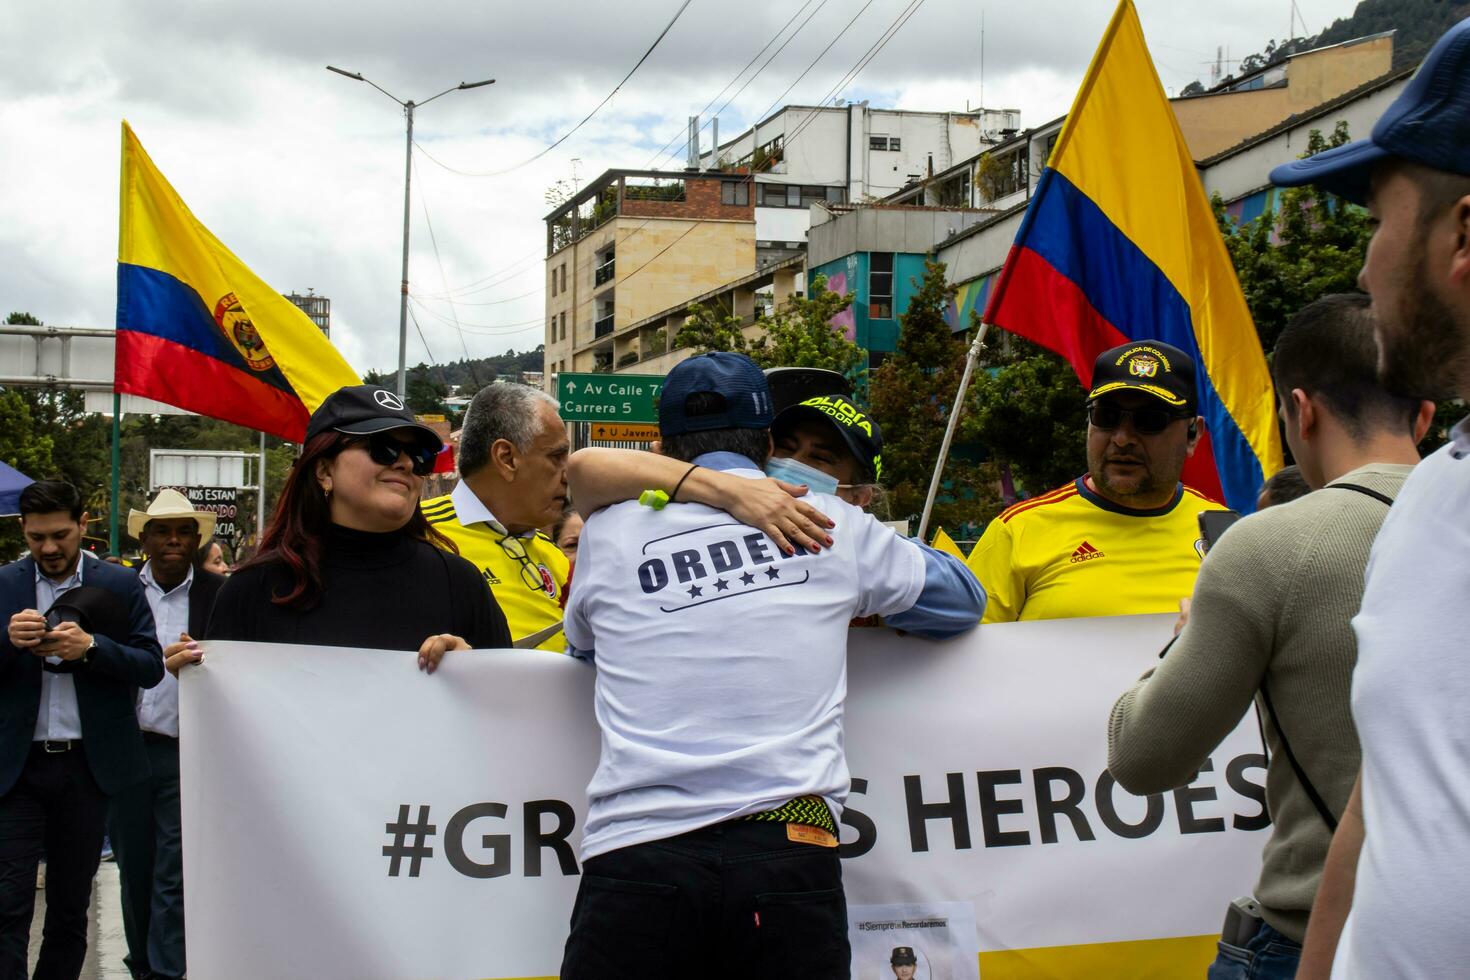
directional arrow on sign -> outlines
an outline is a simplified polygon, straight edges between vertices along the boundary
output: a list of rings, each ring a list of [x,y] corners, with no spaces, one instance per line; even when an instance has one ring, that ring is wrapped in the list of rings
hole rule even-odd
[[[576,383],[569,381],[566,385],[567,392],[575,393],[576,389]]]

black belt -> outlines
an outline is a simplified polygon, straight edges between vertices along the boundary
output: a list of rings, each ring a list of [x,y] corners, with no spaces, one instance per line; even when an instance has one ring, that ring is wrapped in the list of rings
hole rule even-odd
[[[82,749],[83,743],[81,739],[46,739],[44,740],[33,740],[31,747],[32,751],[48,754],[57,754]]]
[[[42,665],[44,671],[59,674],[66,674],[75,673],[81,670],[84,666],[82,660],[61,661],[63,662],[55,664],[43,660]]]
[[[141,733],[145,742],[168,744],[177,745],[179,740],[177,737],[151,731],[143,730]]]

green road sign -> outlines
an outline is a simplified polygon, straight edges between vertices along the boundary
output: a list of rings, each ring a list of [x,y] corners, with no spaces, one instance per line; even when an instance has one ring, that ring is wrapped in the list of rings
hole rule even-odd
[[[560,417],[565,421],[656,423],[658,398],[665,377],[656,375],[629,375],[598,373],[561,373],[559,377]]]

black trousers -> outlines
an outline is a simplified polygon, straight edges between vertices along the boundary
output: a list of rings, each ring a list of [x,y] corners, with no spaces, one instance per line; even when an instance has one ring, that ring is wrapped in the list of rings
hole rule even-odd
[[[120,873],[123,923],[129,952],[125,961],[133,977],[182,977],[185,972],[185,943],[178,740],[145,732],[145,740],[152,777],[120,793],[111,800],[108,826]]]
[[[759,976],[792,976],[810,980],[847,980],[850,964],[846,909],[837,849],[789,841],[785,824],[733,820],[664,840],[626,847],[585,861],[561,971],[562,980],[615,980],[672,977],[747,978]]]
[[[47,860],[46,909],[41,949],[34,980],[77,980],[87,951],[87,931],[92,883],[98,867],[105,820],[105,796],[98,787],[81,748],[50,755],[35,742],[15,786],[0,799],[0,980],[25,980],[29,935],[34,907],[37,866],[43,850]]]

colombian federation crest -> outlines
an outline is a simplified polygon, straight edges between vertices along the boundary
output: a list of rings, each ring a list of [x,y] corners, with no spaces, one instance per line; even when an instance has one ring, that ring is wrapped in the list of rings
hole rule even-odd
[[[1140,378],[1151,379],[1157,376],[1159,368],[1159,361],[1153,356],[1146,354],[1137,354],[1130,359],[1128,364],[1129,370],[1132,375]]]
[[[214,319],[220,330],[240,354],[250,369],[257,372],[265,372],[274,367],[273,359],[235,294],[231,292],[219,299],[213,311]]]

